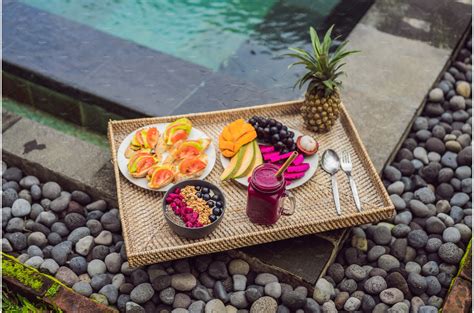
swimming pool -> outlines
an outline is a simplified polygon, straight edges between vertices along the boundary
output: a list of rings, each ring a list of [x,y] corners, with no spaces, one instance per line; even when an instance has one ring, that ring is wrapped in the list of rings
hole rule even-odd
[[[327,28],[331,18],[342,13],[341,23],[348,24],[358,20],[372,1],[360,1],[356,4],[350,1],[332,0],[192,0],[79,0],[21,0],[21,2],[40,9],[92,27],[104,32],[205,67],[214,71],[224,70],[230,66],[233,72],[246,72],[248,66],[235,67],[244,62],[249,53],[263,55],[265,60],[278,58],[287,51],[287,46],[303,46],[308,40],[307,31],[310,25],[320,29]],[[348,26],[341,25],[341,30]],[[261,57],[256,63],[262,62]]]

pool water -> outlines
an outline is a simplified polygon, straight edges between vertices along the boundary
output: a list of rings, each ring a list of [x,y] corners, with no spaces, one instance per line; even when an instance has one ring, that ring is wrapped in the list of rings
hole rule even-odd
[[[265,59],[277,59],[287,52],[288,45],[301,46],[308,42],[308,29],[310,25],[323,30],[328,27],[328,17],[335,15],[338,4],[345,2],[351,6],[350,1],[332,0],[183,0],[35,0],[21,0],[23,3],[89,26],[110,34],[199,65],[212,70],[236,73],[250,71],[263,60],[257,59],[256,64],[248,64],[245,59],[248,53],[263,55]],[[348,12],[349,16],[357,16],[361,12]],[[366,0],[361,3],[371,2]]]

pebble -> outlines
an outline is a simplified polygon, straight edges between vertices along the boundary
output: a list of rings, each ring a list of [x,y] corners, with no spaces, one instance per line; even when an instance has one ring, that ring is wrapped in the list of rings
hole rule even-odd
[[[106,266],[104,262],[101,260],[95,259],[91,261],[90,261],[87,267],[87,273],[92,277],[98,274],[102,274],[106,272]]]
[[[49,206],[49,208],[53,211],[58,213],[64,211],[68,206],[70,200],[70,196],[68,195],[63,195],[53,200],[52,201]]]
[[[406,203],[400,196],[396,194],[392,194],[391,196],[390,194],[390,198],[395,207],[398,211],[406,209]]]
[[[60,266],[55,275],[56,280],[57,279],[66,285],[66,286],[71,287],[80,280],[79,279],[78,277],[72,270],[67,267],[63,266]]]
[[[435,252],[437,252],[442,243],[442,241],[438,238],[429,238],[425,247],[425,250],[430,253]]]
[[[471,93],[471,88],[469,83],[465,81],[458,81],[456,84],[456,92],[461,96],[465,98],[469,98]]]
[[[380,256],[378,260],[378,267],[387,271],[387,272],[393,269],[398,268],[400,267],[400,263],[398,259],[397,260],[394,256],[387,254]]]
[[[426,204],[430,203],[434,203],[436,199],[435,195],[433,191],[427,187],[423,187],[415,191],[414,195],[416,199],[417,199]]]
[[[73,290],[80,294],[84,296],[89,297],[93,292],[92,288],[89,283],[81,281],[77,282],[72,286],[72,288]]]
[[[239,309],[243,309],[247,307],[248,306],[248,302],[245,296],[245,292],[243,291],[237,291],[232,293],[231,292],[229,299],[231,304],[235,307]]]
[[[118,273],[120,270],[122,262],[120,254],[116,252],[114,252],[106,256],[104,262],[109,273]]]
[[[250,269],[250,268],[249,264],[245,261],[241,259],[234,259],[229,263],[228,268],[230,275],[235,275],[237,274],[242,275],[246,275],[249,273]]]
[[[143,304],[150,300],[153,296],[154,295],[154,291],[151,284],[149,283],[142,283],[137,286],[131,291],[130,296],[131,300],[139,304]],[[171,303],[167,303],[167,304],[171,304],[172,302]]]
[[[59,197],[61,193],[61,187],[55,182],[48,182],[44,184],[42,188],[42,196],[48,199],[53,200]]]
[[[429,93],[428,97],[430,101],[435,102],[442,102],[444,99],[444,94],[442,89],[440,88],[433,88]]]
[[[190,297],[186,294],[182,293],[177,293],[175,296],[172,306],[174,307],[172,308],[180,308],[184,309],[188,308],[192,301]]]
[[[428,164],[429,162],[427,152],[423,147],[416,147],[413,151],[414,157],[419,160],[425,164]],[[401,172],[400,174],[400,179],[401,177]]]
[[[12,207],[11,208],[11,214],[15,217],[23,217],[29,215],[31,211],[31,206],[29,202],[23,199],[16,199],[13,203]]]
[[[364,283],[364,287],[365,291],[369,293],[369,294],[378,295],[381,291],[386,289],[387,288],[387,284],[384,278],[380,276],[374,276],[367,279]]]
[[[19,217],[15,217],[11,219],[8,222],[5,230],[8,232],[19,232],[23,231],[24,227],[25,227],[25,223],[23,219]]]
[[[131,282],[135,285],[140,285],[138,284],[144,283],[149,281],[149,278],[147,273],[143,268],[139,268],[137,269],[133,270],[133,271],[130,275]]]
[[[112,232],[117,232],[121,230],[121,226],[119,218],[114,214],[110,212],[105,212],[100,219],[100,221],[104,229],[108,230]]]
[[[125,308],[125,312],[130,313],[144,313],[146,312],[144,308],[138,304],[131,301],[127,302],[126,301]]]
[[[82,238],[90,235],[90,230],[86,227],[81,227],[74,229],[69,235],[66,239],[74,244],[75,244]]]
[[[441,292],[441,285],[438,280],[435,276],[428,276],[426,277],[427,285],[426,294],[430,296],[438,294]]]
[[[278,278],[274,275],[269,273],[261,273],[257,275],[255,279],[255,283],[259,285],[264,286],[269,283],[274,282],[278,282]]]
[[[21,232],[15,232],[13,233],[7,233],[6,232],[5,237],[11,245],[12,248],[17,251],[21,251],[27,247],[27,239],[25,235]]]
[[[441,159],[441,164],[452,169],[456,169],[458,165],[457,162],[457,154],[453,152],[449,151],[448,151],[444,153]]]
[[[421,217],[425,217],[429,215],[430,213],[430,211],[428,207],[422,202],[414,199],[415,200],[410,200],[409,205],[410,208],[412,213],[416,216]]]
[[[87,193],[80,191],[76,191],[78,190],[71,192],[71,200],[77,202],[82,205],[86,205],[90,203],[91,202],[91,198],[90,197]]]
[[[105,296],[106,297],[109,304],[115,304],[117,300],[118,296],[118,291],[116,287],[111,284],[105,286],[100,289],[99,294],[101,294]]]
[[[34,233],[30,233],[27,239],[27,242],[28,246],[33,245],[35,245],[39,247],[44,247],[47,245],[48,241],[44,233],[40,232],[32,232]]]
[[[388,193],[391,195],[395,194],[400,195],[403,193],[405,187],[404,185],[400,180],[389,185],[387,188]]]
[[[464,224],[458,223],[459,224],[455,224],[454,226],[459,232],[461,236],[461,239],[465,242],[469,241],[472,235],[472,231],[471,230],[468,226]]]
[[[414,295],[422,295],[425,291],[427,287],[427,283],[425,277],[424,277],[417,273],[416,273],[411,272],[408,276],[407,282],[409,287],[411,291]]]
[[[53,275],[58,271],[59,267],[59,266],[55,260],[51,259],[45,259],[43,263],[40,266],[39,270],[44,273],[48,274]]]
[[[195,276],[190,273],[182,273],[178,274],[175,274],[171,276],[171,286],[175,289],[179,291],[189,291],[193,289],[196,286],[197,282]]]
[[[205,302],[206,302],[212,299],[210,294],[208,290],[205,286],[201,285],[198,285],[192,290],[191,294],[195,299],[204,301]]]
[[[99,245],[111,245],[113,241],[112,233],[111,232],[107,230],[104,230],[100,232],[94,240],[95,243]],[[93,221],[91,220],[92,221],[87,221],[89,222]]]
[[[9,167],[3,172],[2,177],[4,179],[8,181],[14,181],[18,182],[22,179],[23,175],[22,171],[19,168],[15,167]]]
[[[401,178],[401,173],[398,169],[394,167],[389,165],[390,166],[386,166],[383,172],[384,172],[384,177],[391,181],[392,182],[399,181]]]
[[[226,312],[226,309],[224,304],[221,300],[217,299],[214,299],[206,303],[205,308],[205,313],[215,313]]]
[[[443,236],[443,241],[445,242],[449,242],[456,243],[460,241],[461,237],[461,235],[458,229],[454,227],[449,227],[445,229],[442,236]]]
[[[390,243],[391,239],[391,233],[390,229],[384,226],[379,225],[379,226],[376,227],[374,232],[373,235],[373,239],[376,244],[383,245]],[[347,271],[346,274],[347,276]]]
[[[316,283],[313,294],[313,298],[320,304],[322,304],[329,300],[333,297],[335,296],[335,291],[333,285],[323,278],[319,278],[317,282]]]
[[[423,305],[422,307],[421,305],[418,311],[418,313],[437,313],[438,311],[438,309],[436,307],[432,306]]]
[[[449,100],[450,107],[453,111],[460,110],[464,110],[466,107],[466,103],[464,97],[460,96],[454,96]]]
[[[276,300],[271,297],[264,296],[266,297],[262,297],[253,303],[250,308],[250,313],[275,313],[277,310],[278,304]],[[304,311],[307,312],[311,312],[308,310]]]
[[[75,246],[75,249],[78,254],[85,256],[87,256],[91,250],[94,244],[93,237],[91,236],[85,236],[78,241]]]
[[[55,222],[51,227],[51,231],[54,232],[55,232],[62,236],[67,236],[69,233],[69,231],[64,223],[60,222]]]
[[[2,194],[2,203],[3,207],[11,207],[13,204],[18,198],[18,195],[16,190],[10,188],[5,190],[4,190]]]
[[[438,254],[443,261],[448,263],[451,264],[458,264],[461,259],[463,254],[463,250],[461,249],[455,244],[451,242],[446,242],[448,243],[443,243],[438,250]]]
[[[203,313],[206,305],[207,304],[203,301],[199,300],[191,303],[191,304],[188,308],[189,313]]]
[[[85,258],[81,256],[72,257],[68,264],[71,269],[78,275],[82,274],[87,272],[87,262]]]
[[[235,275],[233,275],[233,289],[236,291],[241,291],[245,290],[247,282],[247,277],[243,275],[237,274]],[[271,284],[267,284],[265,287],[267,286]],[[281,286],[280,288],[280,293],[281,291]]]
[[[446,227],[444,223],[437,217],[435,216],[430,216],[426,221],[426,227],[425,225],[426,231],[430,234],[442,234]]]
[[[306,298],[306,296],[302,293],[295,290],[294,291],[290,291],[283,294],[281,298],[282,303],[287,307],[292,310],[296,310],[304,306]]]
[[[24,264],[32,267],[38,269],[40,266],[44,261],[42,257],[40,256],[34,256],[30,258],[24,263]]]
[[[263,296],[263,291],[258,288],[254,287],[250,287],[245,291],[246,299],[251,303],[252,303]],[[217,282],[215,287],[214,288],[214,295],[218,298],[227,303],[228,299],[228,298],[227,294],[223,288],[219,287],[217,287],[218,285],[222,286],[222,283],[218,282]]]
[[[451,198],[450,202],[451,206],[455,206],[462,207],[467,204],[470,199],[468,195],[465,193],[459,192],[461,193],[457,193]]]
[[[338,263],[334,263],[330,265],[327,271],[327,274],[335,281],[333,282],[339,283],[344,277],[344,269],[342,265]]]
[[[416,249],[419,248],[423,248],[426,244],[428,240],[428,236],[424,230],[420,229],[415,229],[409,233],[407,237],[408,241],[408,244],[412,247]]]

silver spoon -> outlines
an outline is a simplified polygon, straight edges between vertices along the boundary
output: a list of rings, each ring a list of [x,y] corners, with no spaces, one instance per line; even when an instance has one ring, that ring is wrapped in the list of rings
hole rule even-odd
[[[337,214],[341,216],[341,211],[340,206],[338,189],[337,182],[335,174],[336,174],[340,167],[340,163],[339,158],[335,151],[328,148],[322,155],[322,167],[325,171],[331,175],[332,183],[333,196],[336,208]]]

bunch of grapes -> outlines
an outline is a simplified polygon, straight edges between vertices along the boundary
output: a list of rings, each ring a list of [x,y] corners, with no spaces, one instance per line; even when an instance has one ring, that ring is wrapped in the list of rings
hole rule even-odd
[[[284,125],[280,122],[273,119],[268,119],[263,117],[257,116],[252,116],[248,121],[255,129],[257,133],[257,138],[263,142],[270,145],[274,146],[276,150],[282,153],[290,152],[296,150],[296,146],[294,136],[295,136],[294,132],[290,131],[287,126]]]

